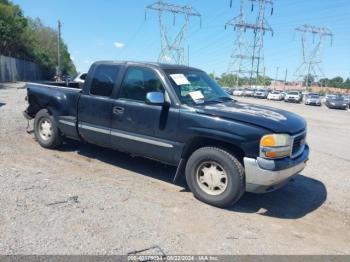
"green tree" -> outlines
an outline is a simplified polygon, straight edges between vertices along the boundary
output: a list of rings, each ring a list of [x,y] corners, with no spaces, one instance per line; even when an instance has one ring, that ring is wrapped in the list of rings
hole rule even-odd
[[[304,77],[303,85],[307,87],[311,86],[314,82],[315,80],[315,79],[314,75],[310,74]]]
[[[350,78],[347,78],[344,83],[343,86],[343,87],[348,89],[349,87],[350,89]]]
[[[344,80],[342,77],[338,76],[339,77],[336,77],[330,80],[330,83],[331,87],[335,87],[339,88],[343,86]]]
[[[23,16],[22,12],[19,6],[13,4],[6,0],[0,0],[0,54],[11,56],[22,57],[22,56],[26,57],[26,50],[22,48],[24,44],[18,39],[22,39],[22,35],[27,25],[27,20]]]
[[[58,33],[56,30],[46,26],[38,19],[25,18],[19,6],[13,4],[8,0],[0,0],[0,54],[23,59],[35,62],[43,69],[44,73],[47,77],[52,77],[55,72],[57,64],[57,41]],[[67,45],[61,40],[61,69],[63,74],[75,74],[76,70],[69,53]]]

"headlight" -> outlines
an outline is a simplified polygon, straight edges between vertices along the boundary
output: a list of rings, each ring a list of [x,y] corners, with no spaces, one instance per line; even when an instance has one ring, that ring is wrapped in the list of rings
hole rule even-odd
[[[336,103],[332,103],[330,104],[334,106],[335,104]]]
[[[260,142],[260,157],[272,159],[284,158],[285,157],[290,156],[291,152],[292,138],[287,134],[269,134],[271,135],[267,135],[263,136]]]

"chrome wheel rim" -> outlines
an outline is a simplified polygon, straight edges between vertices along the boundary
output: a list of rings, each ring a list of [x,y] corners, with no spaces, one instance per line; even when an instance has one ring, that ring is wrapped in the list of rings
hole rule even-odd
[[[226,190],[228,182],[228,177],[226,172],[222,166],[216,162],[212,161],[208,161],[202,163],[198,168],[196,174],[197,182],[200,188],[206,193],[213,196],[217,196],[222,194]]]
[[[39,134],[42,140],[47,141],[52,138],[52,124],[50,120],[45,118],[44,118],[42,119],[41,119],[38,126],[39,128]]]

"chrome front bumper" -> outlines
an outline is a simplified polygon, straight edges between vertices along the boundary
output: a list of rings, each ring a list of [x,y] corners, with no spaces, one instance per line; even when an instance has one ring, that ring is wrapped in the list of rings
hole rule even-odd
[[[273,191],[278,189],[288,183],[293,177],[301,172],[306,166],[308,160],[309,150],[307,146],[302,155],[298,159],[281,162],[277,163],[281,160],[270,160],[270,163],[264,164],[268,168],[262,166],[257,159],[249,158],[244,158],[245,171],[246,181],[246,191],[254,193],[265,193]]]

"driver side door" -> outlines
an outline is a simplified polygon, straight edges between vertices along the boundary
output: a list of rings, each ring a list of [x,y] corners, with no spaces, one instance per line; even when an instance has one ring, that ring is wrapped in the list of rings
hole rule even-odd
[[[179,112],[179,108],[172,105],[170,99],[163,105],[152,105],[146,104],[146,95],[150,92],[162,92],[168,97],[162,81],[161,81],[157,72],[151,68],[136,66],[129,66],[126,71],[118,96],[113,105],[113,111],[111,127],[111,136],[113,147],[120,150],[170,163],[174,162],[174,154],[182,144],[176,142],[176,138]]]

